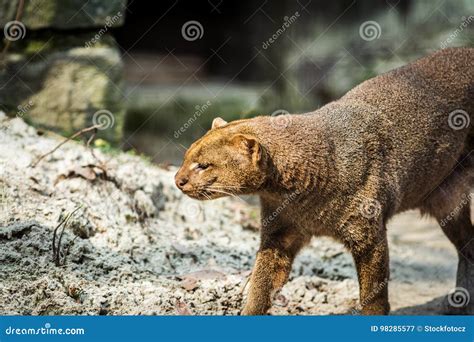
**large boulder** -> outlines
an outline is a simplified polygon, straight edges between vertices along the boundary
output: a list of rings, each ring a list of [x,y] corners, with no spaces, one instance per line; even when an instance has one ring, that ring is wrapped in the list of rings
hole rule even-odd
[[[97,122],[105,124],[104,129],[99,132],[106,139],[116,141],[120,139],[124,112],[122,89],[122,61],[114,39],[106,34],[97,43],[90,45],[86,44],[94,38],[95,33],[87,33],[73,36],[65,35],[49,35],[42,32],[26,40],[20,40],[11,45],[11,50],[7,56],[6,67],[0,71],[0,108],[12,115],[20,116],[33,123],[68,134]]]

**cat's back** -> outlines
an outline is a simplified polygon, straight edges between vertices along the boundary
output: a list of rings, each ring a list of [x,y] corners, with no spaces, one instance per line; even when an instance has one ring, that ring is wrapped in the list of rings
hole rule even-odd
[[[467,111],[473,110],[474,74],[474,48],[450,48],[441,50],[401,67],[375,77],[364,82],[347,93],[341,100],[346,101],[356,100],[363,101],[382,110],[396,112],[397,116],[412,115],[421,111],[427,114],[425,109],[432,109],[432,111],[446,111],[463,108]],[[459,108],[450,108],[454,104]]]

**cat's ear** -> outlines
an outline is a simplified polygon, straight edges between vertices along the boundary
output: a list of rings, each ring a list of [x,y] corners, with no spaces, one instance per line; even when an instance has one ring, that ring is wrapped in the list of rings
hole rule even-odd
[[[262,156],[262,148],[260,144],[255,137],[249,135],[239,134],[235,134],[231,139],[232,144],[242,152],[246,155],[252,159],[253,163],[257,163],[261,160]]]
[[[213,120],[212,124],[211,129],[213,129],[221,127],[226,125],[227,123],[226,121],[219,117],[217,117]]]

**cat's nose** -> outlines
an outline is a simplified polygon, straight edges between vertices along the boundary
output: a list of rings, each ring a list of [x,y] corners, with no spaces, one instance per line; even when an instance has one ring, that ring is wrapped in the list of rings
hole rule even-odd
[[[188,183],[188,179],[185,177],[176,177],[175,181],[176,185],[179,189],[181,189]]]

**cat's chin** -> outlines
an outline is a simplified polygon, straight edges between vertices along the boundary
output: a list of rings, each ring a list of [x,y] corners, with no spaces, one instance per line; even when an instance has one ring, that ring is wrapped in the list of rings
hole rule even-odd
[[[204,191],[206,192],[192,192],[184,193],[188,196],[193,199],[203,201],[207,200],[211,200],[228,196],[225,194],[217,193],[209,191]]]

